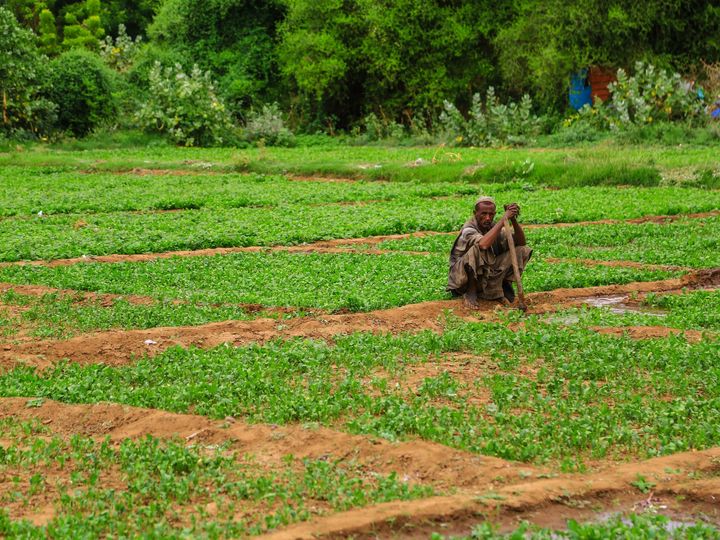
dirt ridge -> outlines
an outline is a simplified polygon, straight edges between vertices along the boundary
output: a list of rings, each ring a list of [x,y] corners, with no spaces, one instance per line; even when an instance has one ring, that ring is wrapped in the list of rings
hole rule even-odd
[[[440,496],[416,501],[387,503],[317,518],[261,536],[267,540],[278,540],[327,538],[428,537],[431,530],[441,530],[446,534],[453,531],[469,533],[472,526],[483,520],[483,516],[492,516],[493,522],[510,521],[516,522],[526,514],[541,511],[547,514],[553,508],[590,504],[613,506],[612,502],[639,501],[634,506],[651,505],[655,497],[663,495],[673,497],[681,495],[717,508],[717,501],[720,497],[720,478],[691,481],[668,472],[677,470],[716,474],[720,471],[720,446],[706,450],[686,452],[635,463],[620,465],[613,469],[585,475],[563,475],[556,478],[541,479],[499,488],[490,493],[466,492],[451,496]],[[652,481],[654,491],[648,495],[642,494],[631,485],[640,475]],[[440,528],[441,523],[451,525],[450,530]]]
[[[446,313],[468,320],[483,321],[495,319],[496,302],[482,302],[479,310],[468,309],[460,300],[440,300],[363,313],[347,313],[296,318],[282,321],[266,318],[260,318],[248,321],[226,321],[187,327],[161,327],[142,330],[110,331],[82,335],[66,340],[50,340],[0,345],[0,369],[7,369],[23,363],[43,370],[62,358],[81,363],[104,363],[110,365],[124,365],[141,356],[153,356],[172,346],[210,348],[225,343],[240,345],[256,342],[262,343],[272,339],[299,337],[326,340],[332,340],[336,335],[367,331],[392,333],[413,332],[427,329],[439,331],[444,327],[442,321]],[[579,305],[582,300],[590,297],[653,292],[669,292],[720,284],[720,268],[689,273],[681,277],[658,281],[601,286],[579,289],[559,289],[525,295],[531,313],[542,313]]]
[[[458,487],[471,489],[487,489],[498,483],[514,483],[523,481],[523,476],[542,473],[542,469],[529,465],[452,449],[440,444],[419,439],[405,442],[393,442],[369,436],[355,435],[325,427],[309,428],[298,425],[251,424],[235,419],[216,420],[203,416],[177,413],[111,403],[67,404],[52,400],[43,400],[40,406],[27,408],[28,398],[0,398],[0,418],[12,417],[21,420],[37,419],[55,434],[65,438],[75,434],[101,438],[109,437],[112,442],[119,442],[128,438],[137,439],[150,435],[159,438],[179,438],[193,444],[211,446],[229,442],[231,449],[243,454],[251,454],[260,464],[279,465],[285,455],[291,454],[297,458],[354,461],[374,472],[385,474],[393,472],[408,482],[430,484],[440,488]]]

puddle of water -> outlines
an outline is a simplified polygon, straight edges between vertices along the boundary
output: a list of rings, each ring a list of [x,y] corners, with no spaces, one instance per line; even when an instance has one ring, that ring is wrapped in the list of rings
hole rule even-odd
[[[630,305],[626,303],[628,296],[624,295],[618,295],[616,296],[595,297],[586,299],[584,303],[593,307],[602,308],[606,308],[611,312],[615,314],[637,313],[661,317],[667,317],[668,311],[656,308],[652,308],[639,305]]]

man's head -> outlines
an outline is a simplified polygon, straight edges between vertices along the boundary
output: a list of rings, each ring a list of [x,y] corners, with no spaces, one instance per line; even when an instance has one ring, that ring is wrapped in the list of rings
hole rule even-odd
[[[476,201],[474,216],[482,233],[487,233],[492,228],[496,212],[496,206],[493,197],[481,197]]]

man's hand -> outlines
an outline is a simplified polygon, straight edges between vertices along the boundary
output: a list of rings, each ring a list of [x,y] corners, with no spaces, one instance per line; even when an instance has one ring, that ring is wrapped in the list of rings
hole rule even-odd
[[[506,219],[513,220],[520,215],[520,208],[517,203],[512,203],[504,206],[505,212],[503,218]]]

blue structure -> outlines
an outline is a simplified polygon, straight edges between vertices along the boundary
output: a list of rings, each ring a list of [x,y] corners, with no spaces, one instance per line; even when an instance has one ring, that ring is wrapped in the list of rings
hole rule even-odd
[[[588,105],[592,106],[591,87],[588,80],[588,70],[584,68],[577,72],[571,75],[569,94],[569,101],[571,106],[576,110],[580,110],[584,105]]]

